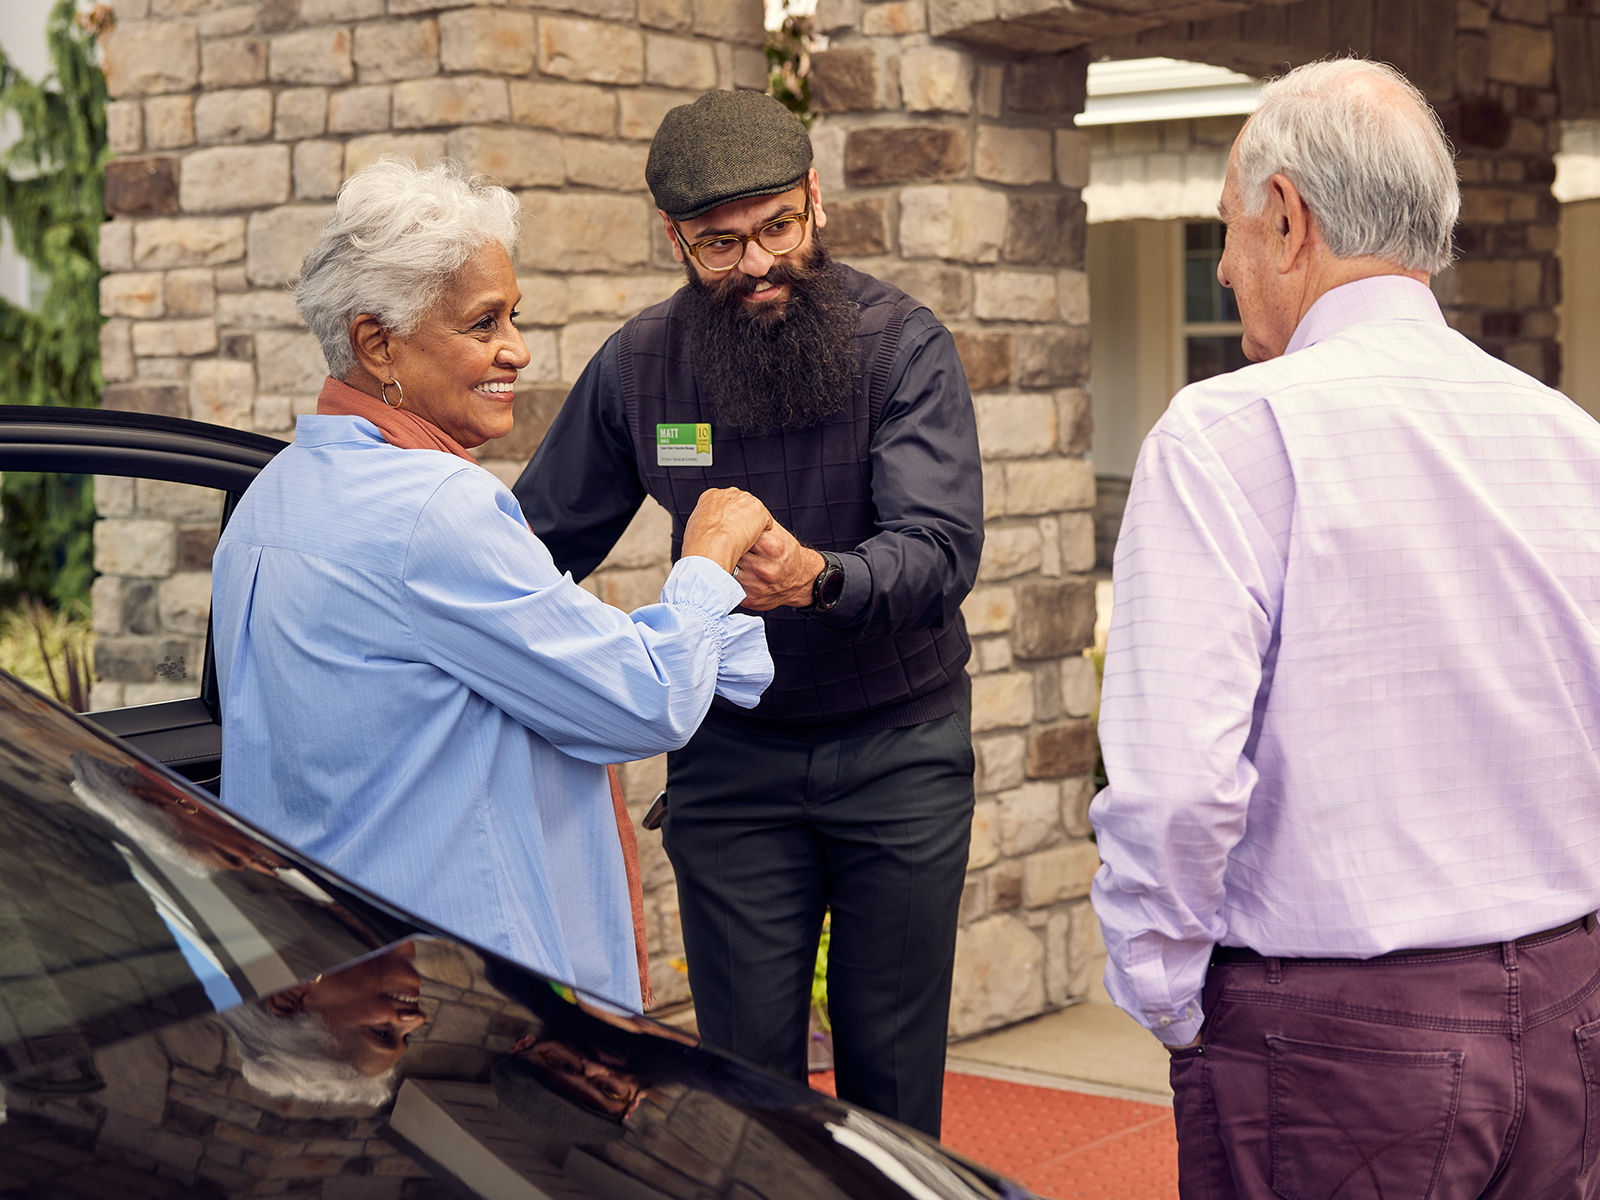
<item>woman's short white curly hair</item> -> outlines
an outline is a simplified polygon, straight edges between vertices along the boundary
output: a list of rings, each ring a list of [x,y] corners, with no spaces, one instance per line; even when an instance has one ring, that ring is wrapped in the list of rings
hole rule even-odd
[[[398,1066],[376,1076],[364,1075],[341,1055],[337,1039],[320,1016],[308,1011],[279,1016],[258,1002],[248,1002],[218,1014],[239,1053],[241,1075],[252,1087],[268,1096],[322,1103],[380,1108],[390,1101],[398,1082]]]
[[[358,365],[349,338],[349,324],[358,314],[371,313],[386,328],[402,336],[410,335],[463,265],[487,242],[497,241],[513,258],[519,236],[519,207],[516,198],[504,188],[468,173],[458,161],[446,159],[424,169],[398,156],[388,155],[351,176],[340,189],[334,212],[305,261],[293,294],[299,311],[321,346],[331,375],[343,379]]]

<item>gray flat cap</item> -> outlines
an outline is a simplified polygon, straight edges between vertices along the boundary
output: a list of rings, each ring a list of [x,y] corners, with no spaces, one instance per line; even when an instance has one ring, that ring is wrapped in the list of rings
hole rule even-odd
[[[711,91],[691,103],[673,108],[664,117],[650,147],[645,175],[656,206],[674,220],[687,220],[733,200],[779,193],[799,185],[812,163],[812,145],[801,120],[780,102],[758,91]]]

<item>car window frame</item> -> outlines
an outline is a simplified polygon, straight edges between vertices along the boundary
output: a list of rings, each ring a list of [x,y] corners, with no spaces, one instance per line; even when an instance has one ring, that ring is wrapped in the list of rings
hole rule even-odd
[[[259,473],[288,443],[270,436],[182,418],[120,410],[0,405],[0,471],[54,472],[64,474],[116,476],[206,487],[222,493],[223,509],[217,532],[224,530],[245,490]],[[184,754],[161,751],[186,737],[185,731],[221,723],[220,697],[209,611],[199,696],[88,712],[82,716],[103,728],[140,746],[153,756],[181,771]]]

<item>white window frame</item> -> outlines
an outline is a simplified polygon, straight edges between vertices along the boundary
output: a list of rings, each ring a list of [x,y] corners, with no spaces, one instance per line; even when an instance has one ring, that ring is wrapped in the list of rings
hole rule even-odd
[[[1187,322],[1187,267],[1189,256],[1187,245],[1187,227],[1192,224],[1222,224],[1202,218],[1189,218],[1173,222],[1174,300],[1175,309],[1174,328],[1176,332],[1173,365],[1174,391],[1189,380],[1188,339],[1192,337],[1226,337],[1243,338],[1242,322],[1213,321],[1201,322]]]

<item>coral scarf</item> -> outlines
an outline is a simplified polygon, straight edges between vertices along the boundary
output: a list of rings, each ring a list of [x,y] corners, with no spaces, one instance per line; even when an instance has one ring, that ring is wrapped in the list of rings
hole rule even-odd
[[[433,423],[401,407],[394,407],[335,378],[328,376],[318,397],[317,412],[321,415],[349,415],[362,418],[375,425],[388,443],[401,448],[438,450],[476,463],[466,449]],[[642,1003],[647,1009],[655,1002],[649,977],[646,933],[644,923],[641,878],[635,834],[624,801],[616,769],[608,765],[607,773],[628,886]]]

